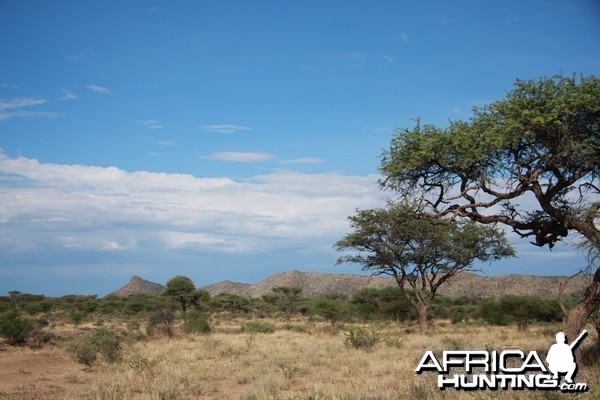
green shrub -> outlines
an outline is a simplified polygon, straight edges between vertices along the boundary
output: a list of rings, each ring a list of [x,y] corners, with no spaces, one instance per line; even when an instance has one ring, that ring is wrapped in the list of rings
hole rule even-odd
[[[186,333],[197,333],[202,334],[209,333],[211,330],[210,326],[208,322],[206,314],[196,310],[192,310],[187,312],[184,317],[185,321],[185,325],[184,329]]]
[[[27,303],[23,304],[22,308],[30,315],[32,316],[43,311],[42,307],[39,302],[35,302],[33,303]]]
[[[403,346],[405,339],[394,336],[392,337],[385,337],[383,340],[386,345],[387,346],[393,348],[400,348]]]
[[[105,360],[110,363],[118,362],[121,358],[121,347],[120,342],[115,336],[114,332],[104,329],[98,329],[93,336],[76,340],[70,343],[68,350],[75,360],[89,366],[93,364],[99,355]]]
[[[336,327],[337,322],[341,319],[348,310],[347,303],[340,299],[335,299],[327,297],[320,297],[312,300],[311,303],[311,311],[315,314],[319,315],[329,321],[334,331]]]
[[[78,325],[81,323],[84,317],[84,313],[74,311],[70,313],[69,318],[72,323],[77,326]]]
[[[246,333],[273,333],[276,329],[275,325],[268,323],[255,321],[247,323],[242,327],[241,332]]]
[[[120,360],[121,356],[121,349],[120,342],[115,336],[114,332],[110,331],[106,329],[97,329],[96,334],[90,338],[92,343],[105,360],[112,363]]]
[[[81,305],[81,309],[85,312],[88,313],[92,313],[96,311],[100,306],[100,304],[96,301],[95,301],[89,300],[91,301],[86,301]]]
[[[97,352],[95,347],[90,340],[86,339],[80,339],[70,343],[67,349],[70,354],[74,359],[80,363],[90,366],[96,361],[97,357]]]
[[[29,320],[21,319],[19,312],[15,309],[13,309],[0,316],[0,336],[6,338],[12,344],[20,344],[25,342],[33,328],[33,324]]]
[[[374,331],[370,332],[360,328],[350,328],[349,332],[345,332],[346,338],[344,343],[347,348],[353,348],[368,351],[372,350],[375,345],[381,340],[380,335]]]
[[[160,333],[170,337],[174,336],[173,326],[172,326],[175,320],[175,315],[173,311],[166,307],[164,308],[160,308],[155,311],[149,315],[146,331],[149,336],[153,336]]]
[[[293,331],[301,333],[307,333],[308,331],[306,327],[301,325],[286,324],[284,327],[285,329],[289,331]]]

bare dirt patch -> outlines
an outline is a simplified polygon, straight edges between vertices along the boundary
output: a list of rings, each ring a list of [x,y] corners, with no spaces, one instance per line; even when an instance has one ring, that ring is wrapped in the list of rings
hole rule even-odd
[[[43,354],[12,354],[8,355],[0,353],[0,398],[7,398],[15,396],[22,398],[47,398],[52,399],[64,397],[66,387],[83,380],[82,373],[84,366],[71,360]]]

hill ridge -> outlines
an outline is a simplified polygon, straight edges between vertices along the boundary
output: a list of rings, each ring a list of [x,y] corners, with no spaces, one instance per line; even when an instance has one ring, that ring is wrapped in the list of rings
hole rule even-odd
[[[160,284],[156,283],[143,279],[137,275],[134,275],[127,284],[122,287],[109,295],[120,296],[128,296],[134,294],[140,294],[157,295],[164,291],[166,287]]]
[[[255,284],[236,282],[228,280],[202,287],[213,296],[223,293],[237,295],[250,298],[263,296],[272,292],[272,288],[280,286],[290,286],[301,287],[305,297],[309,297],[332,294],[339,294],[349,296],[356,291],[365,288],[381,288],[397,285],[393,278],[373,275],[337,274],[291,270],[271,275],[262,281]],[[564,276],[542,276],[515,274],[508,274],[497,276],[488,276],[467,272],[462,272],[440,287],[439,294],[451,297],[459,297],[463,296],[478,298],[498,297],[504,295],[529,295],[550,299],[554,299],[558,297],[560,283],[569,278]],[[586,288],[589,284],[591,277],[579,275],[573,278],[563,293],[567,296],[572,293]]]

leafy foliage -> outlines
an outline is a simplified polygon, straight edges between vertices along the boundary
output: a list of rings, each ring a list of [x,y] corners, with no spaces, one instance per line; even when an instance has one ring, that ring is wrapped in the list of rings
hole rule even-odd
[[[359,349],[367,351],[371,351],[375,345],[381,341],[381,337],[378,333],[374,331],[370,332],[360,328],[352,328],[347,332],[345,332],[346,339],[345,337],[344,345],[348,348],[352,348]]]
[[[114,332],[104,329],[98,329],[93,336],[76,340],[71,343],[68,348],[69,353],[79,362],[84,364],[90,366],[97,360],[99,354],[104,360],[110,363],[115,363],[121,359],[121,345]]]
[[[385,209],[359,210],[356,215],[349,217],[350,223],[354,231],[348,234],[336,244],[337,251],[352,250],[359,252],[338,258],[338,263],[352,262],[361,264],[364,270],[395,277],[399,288],[419,315],[422,331],[426,330],[427,325],[426,321],[430,306],[440,286],[460,272],[470,270],[475,260],[486,262],[514,255],[514,251],[507,241],[503,232],[493,227],[480,225],[470,221],[439,221],[419,215],[419,206],[406,204],[391,204]],[[414,296],[405,291],[405,284],[413,290]]]
[[[276,287],[272,289],[273,293],[275,294],[278,306],[285,312],[286,316],[286,320],[289,321],[293,312],[298,304],[302,298],[302,288],[294,287],[286,287],[282,286],[280,287]]]
[[[469,122],[459,121],[444,129],[429,125],[399,131],[383,156],[381,170],[384,176],[380,184],[407,196],[416,197],[427,201],[433,212],[454,217],[465,216],[484,223],[501,223],[509,225],[520,235],[534,238],[535,244],[552,246],[572,229],[600,243],[599,230],[592,224],[600,205],[593,197],[599,195],[598,182],[600,166],[600,80],[594,77],[572,78],[558,75],[534,81],[517,81],[513,90],[503,99],[474,110],[474,116]],[[527,193],[531,193],[541,207],[537,210],[524,209],[517,202]],[[502,205],[501,211],[483,214],[479,210]]]
[[[273,333],[276,329],[275,325],[268,323],[256,321],[246,323],[242,328],[240,332],[247,333]]]
[[[193,282],[190,278],[183,276],[177,276],[166,282],[166,289],[161,295],[169,297],[181,305],[182,312],[185,313],[188,307],[192,305],[199,305],[200,300],[208,300],[209,296],[208,292],[201,290],[197,290]]]
[[[208,319],[206,314],[196,310],[192,310],[185,314],[185,326],[184,328],[186,333],[191,333],[202,334],[209,333],[211,330]]]
[[[313,299],[310,306],[312,313],[316,314],[324,318],[330,322],[333,328],[335,328],[336,323],[348,312],[348,308],[346,302],[339,299],[335,299],[328,297],[321,297]]]
[[[0,316],[0,336],[5,338],[12,344],[20,344],[25,342],[33,328],[32,322],[21,318],[17,309],[13,309]]]
[[[561,311],[557,301],[553,300],[543,300],[535,297],[527,296],[516,296],[508,295],[497,299],[489,299],[482,302],[479,307],[481,317],[489,323],[497,325],[507,325],[515,323],[520,330],[524,330],[534,320],[547,322],[560,321],[562,317]]]

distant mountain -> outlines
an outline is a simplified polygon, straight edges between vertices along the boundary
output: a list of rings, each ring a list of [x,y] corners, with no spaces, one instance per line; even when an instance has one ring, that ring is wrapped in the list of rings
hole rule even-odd
[[[301,272],[293,270],[288,272],[275,274],[256,284],[248,284],[226,281],[203,287],[213,296],[223,293],[234,294],[245,297],[259,297],[263,295],[272,293],[272,288],[282,286],[301,287],[305,297],[310,297],[331,294],[341,294],[349,296],[356,291],[368,287],[379,288],[397,285],[393,278],[377,276],[368,276],[344,274],[328,274],[313,272]],[[504,295],[529,295],[552,299],[558,298],[559,285],[567,277],[549,276],[511,275],[495,276],[484,276],[463,272],[453,278],[440,288],[439,293],[450,297],[465,296],[475,298],[483,298],[496,297]],[[573,278],[565,290],[566,296],[574,292],[585,289],[590,283],[591,276],[578,276]]]
[[[146,280],[143,279],[136,275],[131,278],[128,284],[127,284],[115,292],[111,293],[111,295],[122,296],[126,296],[134,294],[158,295],[166,289],[163,285]]]

